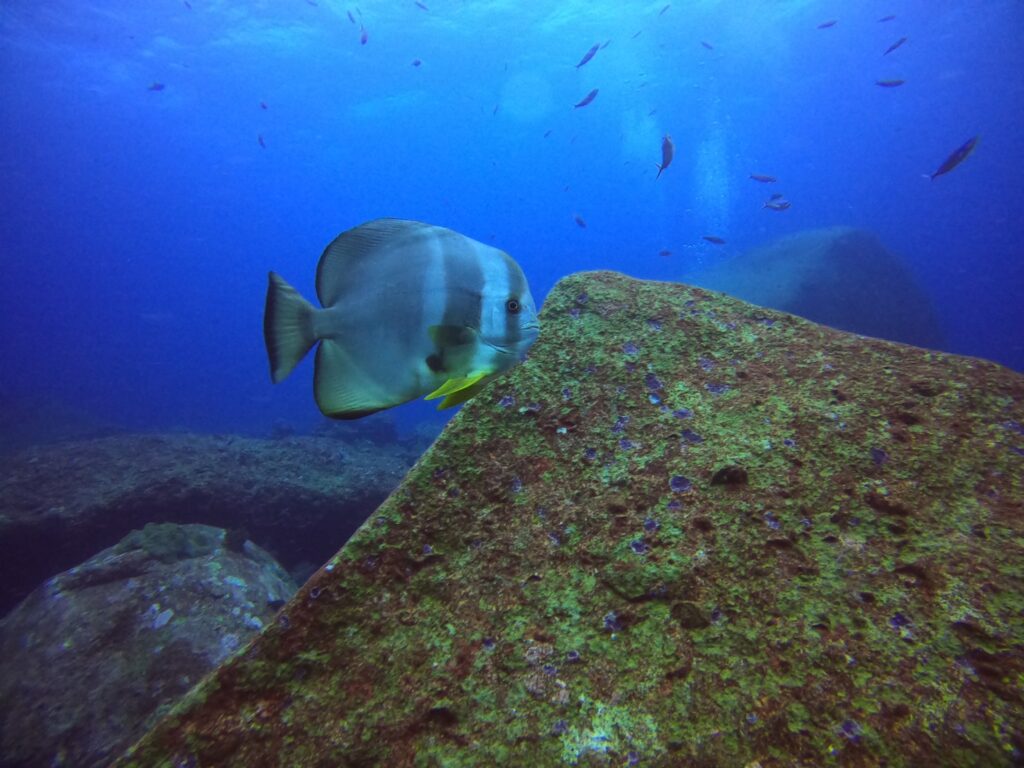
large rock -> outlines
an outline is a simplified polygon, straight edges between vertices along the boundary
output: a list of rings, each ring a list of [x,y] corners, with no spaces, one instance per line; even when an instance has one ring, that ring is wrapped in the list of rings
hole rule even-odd
[[[693,280],[698,285],[727,293],[759,305],[779,309],[840,329],[875,337],[936,349],[943,345],[943,336],[933,307],[905,264],[887,249],[873,233],[848,227],[836,227],[798,233],[726,261],[698,274]]]
[[[264,551],[249,542],[232,541],[223,530],[200,525],[180,526],[149,525],[79,566],[57,576],[41,586],[0,623],[0,766],[81,767],[103,766],[141,734],[176,699],[271,620],[296,587],[283,569]]]
[[[127,533],[150,522],[201,523],[236,529],[273,553],[288,569],[301,569],[304,563],[323,564],[398,483],[416,456],[396,445],[385,448],[365,441],[350,443],[328,438],[296,437],[274,440],[184,435],[129,435],[32,447],[6,458],[0,491],[0,616],[45,579],[114,544]]]
[[[853,336],[702,290],[595,272],[562,279],[543,307],[544,330],[528,361],[467,404],[401,485],[244,654],[223,666],[117,764],[123,766],[704,765],[1007,765],[1022,758],[1024,647],[1024,377],[994,364]]]

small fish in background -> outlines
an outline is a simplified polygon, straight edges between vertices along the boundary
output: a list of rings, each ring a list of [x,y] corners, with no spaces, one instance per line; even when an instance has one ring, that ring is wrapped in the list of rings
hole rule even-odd
[[[192,7],[188,0],[184,0],[183,4],[188,10],[192,10]]]
[[[266,144],[264,138],[262,134],[258,134],[257,139],[260,146],[264,149],[266,149]]]
[[[316,272],[316,292],[323,310],[310,303],[280,276],[270,271],[264,312],[264,336],[273,383],[281,382],[317,343],[314,389],[316,403],[324,415],[337,419],[356,419],[423,396],[427,399],[443,398],[440,409],[466,402],[501,373],[514,366],[536,339],[540,329],[535,305],[522,269],[507,253],[448,229],[413,221],[379,218],[342,233],[322,252]]]
[[[361,27],[360,42],[361,45],[366,45],[368,41],[368,33],[365,27]]]
[[[773,176],[764,174],[750,173],[749,178],[758,182],[765,183],[775,183],[777,180],[777,178]]]
[[[638,31],[632,35],[630,39],[634,39],[641,35],[642,34],[642,30],[640,30]]]
[[[707,49],[708,50],[714,50],[714,46],[709,43],[705,41],[701,41],[701,45]]]
[[[887,88],[891,88],[898,87],[904,84],[906,80],[900,79],[886,79],[882,80],[876,80],[875,83],[878,86]]]
[[[499,110],[500,106],[500,104],[495,104],[495,105],[492,111],[492,116],[497,114]]]
[[[890,21],[895,19],[897,17],[894,15],[887,15],[877,20],[880,23],[882,23]]]
[[[591,91],[580,101],[574,105],[574,109],[584,107],[588,105],[593,102],[599,92],[596,88]]]
[[[155,91],[153,92],[162,91],[165,89],[165,85],[160,82],[152,82],[147,88],[148,91]]]
[[[661,173],[670,165],[674,157],[674,145],[670,135],[666,134],[663,138],[661,150],[662,150],[662,163],[657,165],[658,169],[658,173],[656,179],[660,177]]]
[[[414,4],[419,8],[424,11],[429,11],[429,9],[424,3],[419,0],[414,0]]]
[[[658,253],[658,255],[664,257],[668,257],[672,255],[672,251],[666,248],[662,248]]]
[[[349,20],[353,25],[356,24],[356,20],[351,11],[347,10],[346,12]]]
[[[658,15],[659,17],[663,15],[671,8],[671,4],[666,4],[661,10]]]
[[[763,207],[775,211],[783,211],[789,209],[792,204],[779,193],[775,193],[764,203]]]
[[[955,168],[967,158],[973,152],[977,145],[980,137],[974,136],[968,140],[947,157],[935,172],[930,175],[930,179],[934,180],[938,176],[948,173]]]
[[[551,135],[552,131],[552,129],[548,129],[543,135],[543,138],[547,138]]]
[[[657,112],[657,108],[653,108],[655,109],[651,109],[648,113],[648,116],[652,116]]]
[[[575,67],[577,69],[578,69],[590,61],[594,56],[600,48],[600,44],[595,44],[590,48]]]
[[[587,224],[583,217],[578,214],[574,214],[573,217],[574,222],[581,228],[587,228]]]
[[[411,64],[413,67],[417,67],[417,68],[421,66],[422,62],[419,58],[412,60]]]
[[[837,24],[837,20],[830,20],[817,25],[817,29],[825,29],[833,27]]]
[[[609,40],[605,41],[600,47],[601,50],[605,49],[609,46],[612,41],[610,38]]]
[[[888,48],[883,54],[883,56],[887,55],[897,49],[901,46],[907,41],[908,37],[901,37],[901,38],[888,47]]]
[[[702,239],[710,243],[717,245],[723,245],[727,242],[722,238],[717,236],[711,235],[703,235]]]
[[[268,109],[268,105],[263,101],[259,101],[259,105],[262,110],[266,110]]]
[[[318,7],[318,3],[313,0],[306,0],[307,4],[314,7]]]

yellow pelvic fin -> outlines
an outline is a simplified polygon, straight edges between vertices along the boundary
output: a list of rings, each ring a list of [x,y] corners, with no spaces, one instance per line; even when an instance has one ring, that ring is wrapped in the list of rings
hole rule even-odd
[[[464,377],[449,379],[434,391],[425,396],[426,401],[444,396],[444,401],[440,404],[439,409],[448,408],[466,401],[474,395],[487,381],[494,371],[484,370],[473,372]]]

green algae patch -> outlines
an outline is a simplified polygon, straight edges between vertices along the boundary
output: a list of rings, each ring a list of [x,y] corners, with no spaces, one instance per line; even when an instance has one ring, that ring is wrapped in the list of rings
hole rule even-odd
[[[636,281],[610,273],[586,273],[562,279],[544,305],[542,334],[529,359],[468,403],[392,495],[249,648],[225,664],[121,760],[121,765],[333,766],[618,765],[1012,765],[1024,755],[1024,575],[1024,378],[994,364],[850,335],[689,286]]]

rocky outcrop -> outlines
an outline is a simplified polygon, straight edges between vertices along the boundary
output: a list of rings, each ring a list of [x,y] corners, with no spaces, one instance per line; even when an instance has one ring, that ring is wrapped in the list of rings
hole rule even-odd
[[[0,616],[45,579],[84,560],[149,522],[201,523],[229,528],[269,550],[291,571],[317,567],[333,553],[394,488],[416,456],[395,443],[385,447],[366,441],[351,443],[325,437],[291,437],[273,440],[183,434],[179,435],[129,435],[37,446],[6,457],[0,492]]]
[[[1007,765],[1022,759],[1024,716],[1024,583],[1024,377],[994,364],[850,335],[699,289],[593,272],[562,279],[543,306],[543,331],[528,360],[467,404],[400,486],[243,655],[227,662],[119,761],[120,766],[707,765]]]
[[[733,295],[756,304],[781,310],[836,328],[875,337],[936,349],[943,348],[943,335],[935,311],[923,290],[917,284],[909,267],[885,247],[873,233],[849,227],[834,227],[797,233],[722,262],[696,276],[696,284]]]
[[[204,675],[247,642],[255,632],[273,620],[277,610],[293,593],[296,587],[283,569],[264,551],[250,542],[233,539],[221,529],[198,525],[181,526],[167,524],[147,526],[84,563],[53,578],[40,587],[0,623],[0,766],[104,766]]]

